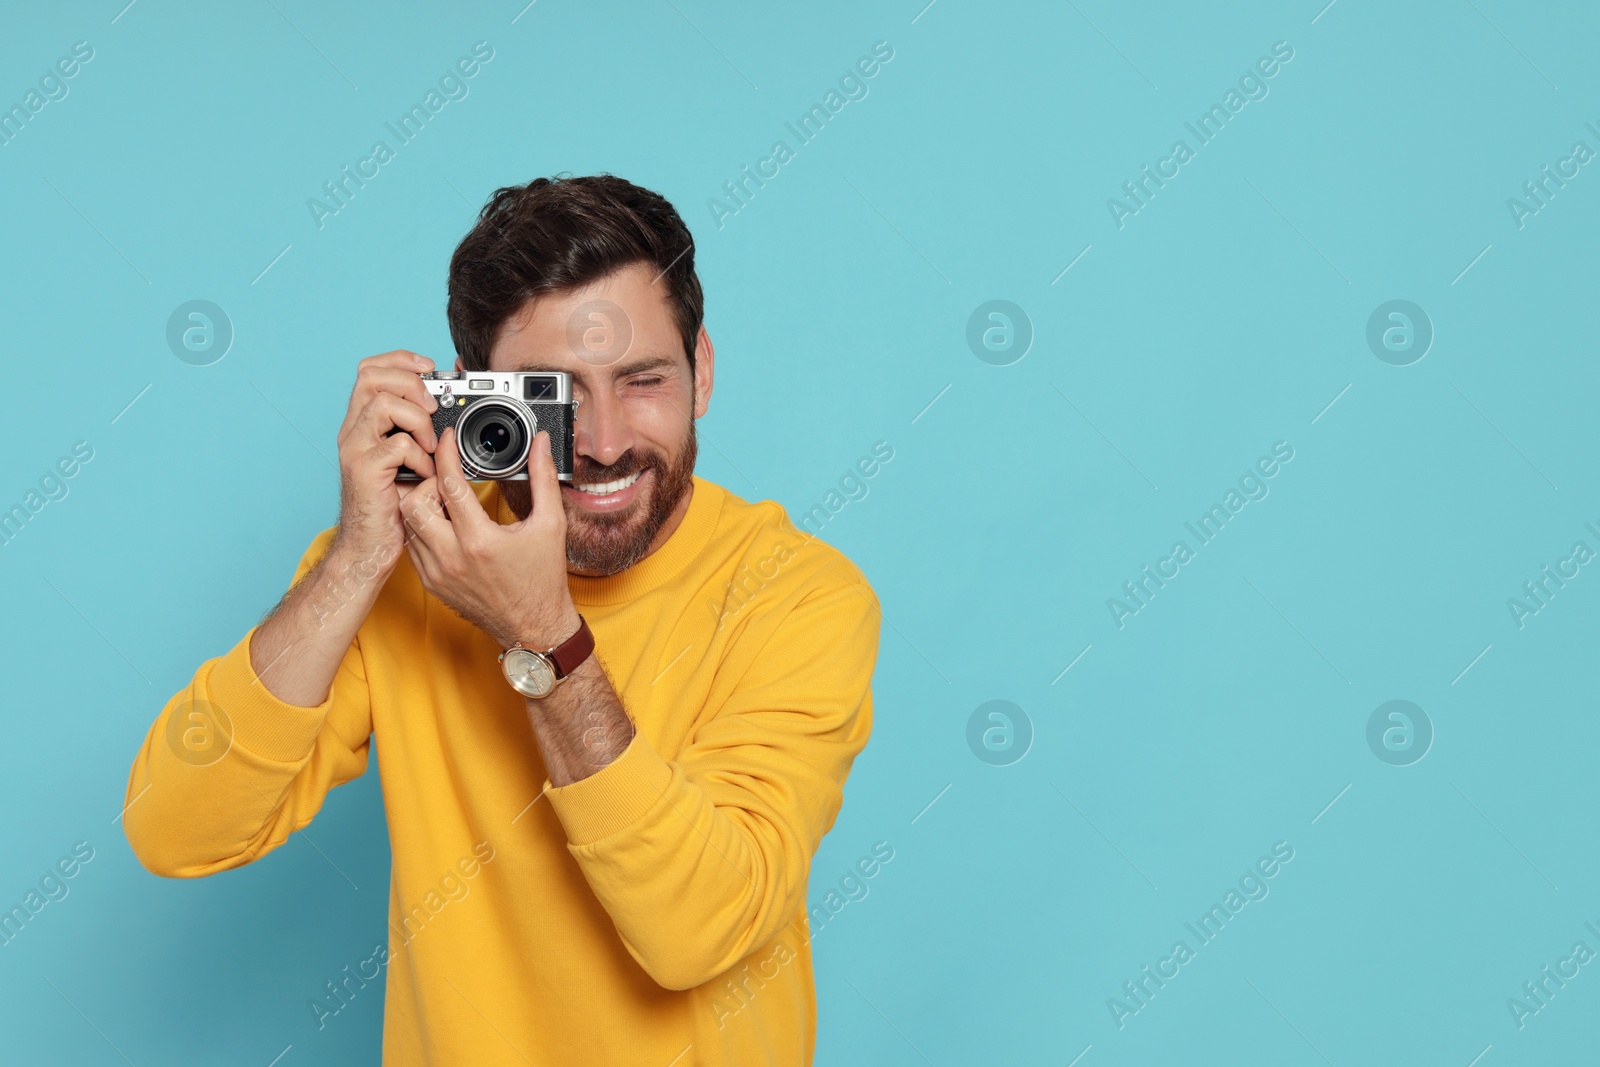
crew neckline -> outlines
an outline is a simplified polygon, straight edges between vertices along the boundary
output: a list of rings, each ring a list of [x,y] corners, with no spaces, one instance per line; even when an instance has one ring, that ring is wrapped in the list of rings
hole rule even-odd
[[[664,544],[636,564],[614,575],[595,577],[568,574],[569,588],[576,605],[606,606],[626,603],[660,586],[677,575],[705,548],[717,526],[726,493],[721,486],[692,474],[692,496],[683,519]],[[501,525],[519,521],[500,492],[501,482],[488,483],[491,487],[484,501]]]

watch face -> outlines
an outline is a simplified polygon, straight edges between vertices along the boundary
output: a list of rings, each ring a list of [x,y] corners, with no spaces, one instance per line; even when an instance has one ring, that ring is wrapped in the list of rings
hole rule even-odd
[[[506,653],[503,662],[504,673],[509,683],[520,693],[526,696],[538,698],[547,695],[555,685],[556,679],[553,669],[544,656],[529,650],[518,648]]]

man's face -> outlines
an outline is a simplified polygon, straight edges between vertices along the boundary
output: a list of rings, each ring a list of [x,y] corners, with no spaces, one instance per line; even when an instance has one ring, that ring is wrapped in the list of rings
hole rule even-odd
[[[573,481],[562,485],[561,494],[566,515],[569,571],[584,575],[616,574],[660,547],[681,521],[689,502],[696,451],[694,420],[706,412],[712,387],[713,353],[707,333],[700,330],[693,376],[663,286],[651,265],[638,262],[582,288],[545,295],[530,302],[504,325],[489,355],[490,371],[566,371],[573,376],[574,395],[579,399],[573,446]],[[502,482],[502,496],[515,514],[525,518],[532,509],[527,481]]]

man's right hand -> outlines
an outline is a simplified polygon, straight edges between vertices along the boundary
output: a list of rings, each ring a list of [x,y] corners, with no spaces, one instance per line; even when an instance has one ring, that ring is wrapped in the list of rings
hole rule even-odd
[[[405,528],[399,508],[400,495],[395,480],[402,464],[426,479],[434,475],[433,453],[439,442],[432,426],[432,414],[438,406],[418,375],[434,369],[434,361],[410,351],[398,350],[361,360],[345,418],[337,435],[341,481],[341,510],[335,546],[349,560],[371,560],[385,578],[397,561],[405,541]]]

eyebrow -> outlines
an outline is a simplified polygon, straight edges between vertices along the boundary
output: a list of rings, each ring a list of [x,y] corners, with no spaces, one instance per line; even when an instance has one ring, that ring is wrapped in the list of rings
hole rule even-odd
[[[676,367],[677,361],[674,357],[660,354],[641,358],[613,369],[613,376],[624,376],[652,370]],[[557,372],[567,369],[554,365],[536,361],[514,368],[519,372]]]

